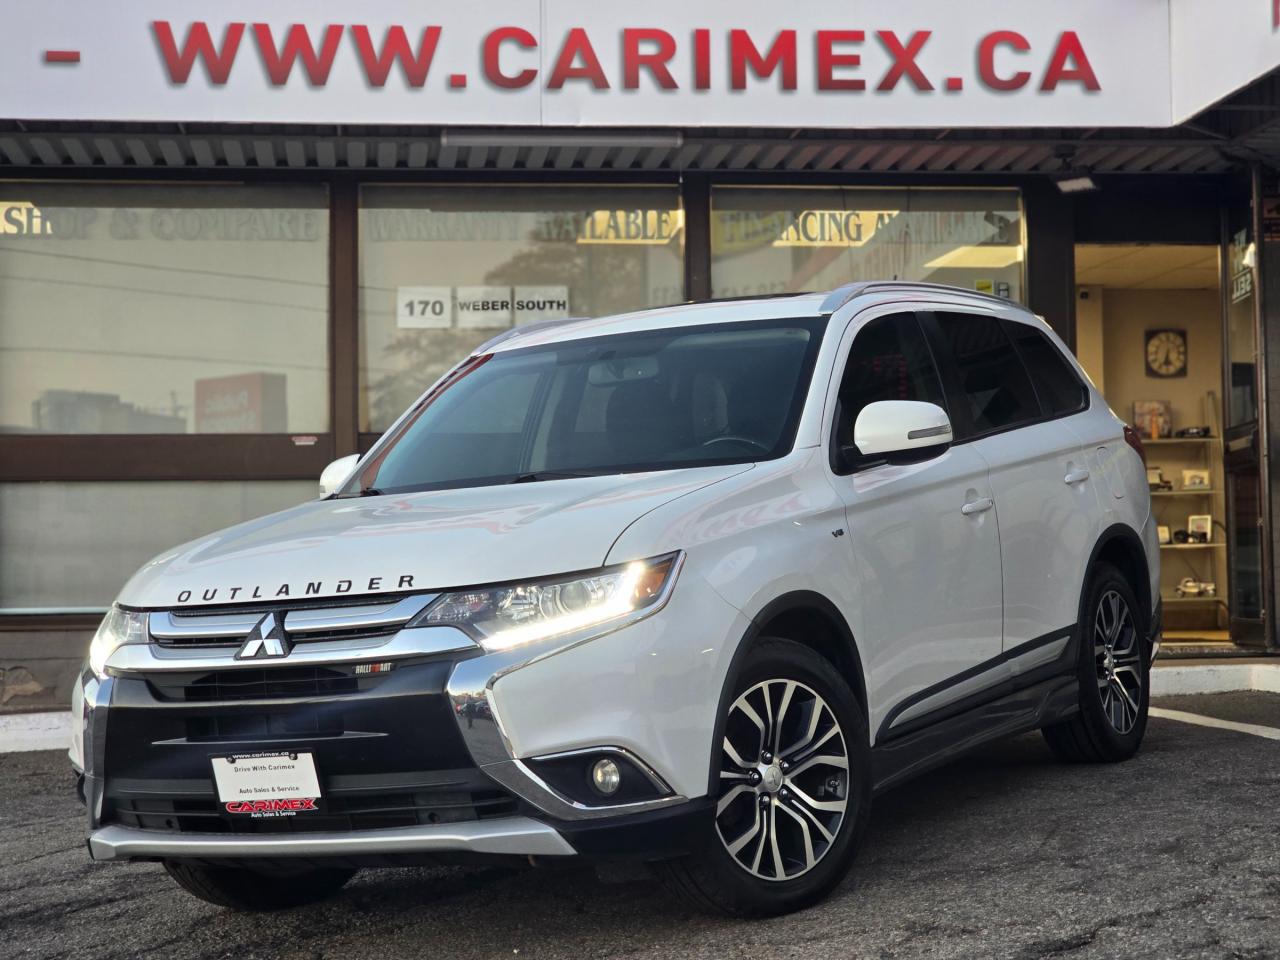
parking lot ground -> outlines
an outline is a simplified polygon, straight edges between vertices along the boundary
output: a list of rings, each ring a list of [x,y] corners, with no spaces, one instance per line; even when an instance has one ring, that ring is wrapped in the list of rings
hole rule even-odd
[[[1054,762],[1037,734],[995,744],[878,799],[866,845],[853,873],[826,903],[804,913],[762,922],[740,922],[699,915],[646,879],[605,884],[589,866],[518,869],[449,868],[364,871],[336,899],[320,905],[276,914],[238,915],[211,907],[182,894],[157,865],[90,864],[82,841],[83,817],[63,754],[51,752],[0,754],[0,957],[341,958],[348,960],[435,956],[450,958],[825,958],[1280,958],[1280,741],[1153,718],[1142,753],[1128,764],[1068,767]],[[1256,724],[1280,718],[1280,695],[1236,694],[1163,700],[1159,705]]]
[[[1280,728],[1280,694],[1250,691],[1221,694],[1205,694],[1161,697],[1154,700],[1152,705],[1161,708],[1186,712],[1230,722],[1250,724]]]

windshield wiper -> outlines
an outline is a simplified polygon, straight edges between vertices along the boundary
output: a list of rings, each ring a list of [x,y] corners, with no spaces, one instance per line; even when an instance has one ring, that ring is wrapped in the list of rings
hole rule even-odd
[[[538,471],[520,474],[507,481],[508,484],[536,482],[551,480],[589,477],[602,475],[596,472],[552,471]]]

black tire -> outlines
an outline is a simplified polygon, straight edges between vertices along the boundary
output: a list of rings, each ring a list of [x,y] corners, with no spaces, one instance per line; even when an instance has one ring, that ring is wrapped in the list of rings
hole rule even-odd
[[[167,872],[184,890],[198,898],[214,905],[241,911],[270,911],[298,907],[326,899],[337,893],[358,871],[352,869],[325,868],[283,873],[265,873],[243,868],[205,866],[165,860],[164,866]]]
[[[719,724],[725,734],[716,745],[715,763],[746,770],[729,760],[721,745],[730,737],[736,702],[745,695],[777,698],[779,720],[775,743],[786,737],[796,749],[780,748],[770,764],[791,767],[780,785],[772,772],[747,782],[736,773],[726,774],[713,788],[718,797],[740,785],[743,790],[709,824],[706,838],[692,854],[656,866],[676,895],[709,912],[741,917],[775,916],[802,909],[822,900],[845,876],[854,859],[864,833],[871,802],[870,754],[865,714],[846,681],[829,661],[802,644],[779,638],[759,638],[745,656]],[[784,868],[779,879],[776,868],[757,859],[760,871],[774,870],[772,879],[756,875],[728,851],[721,816],[733,818],[745,802],[762,834],[758,842],[763,851],[766,833],[771,830],[770,859]],[[774,859],[774,849],[793,848],[807,836],[812,844],[801,846],[803,861]],[[846,805],[839,816],[806,806],[803,801]],[[824,762],[842,748],[848,760],[843,779],[837,767]],[[789,714],[782,706],[790,682],[795,695],[785,702],[800,704]],[[828,717],[834,718],[837,736],[832,735]],[[771,803],[777,826],[767,819]],[[819,823],[832,840],[817,833]],[[816,712],[822,724],[809,724]],[[807,810],[810,823],[800,827]],[[803,745],[806,731],[811,745]],[[791,739],[798,728],[801,739]]]
[[[1093,569],[1082,598],[1078,648],[1079,711],[1070,718],[1042,729],[1043,735],[1052,752],[1063,761],[1075,763],[1111,763],[1129,759],[1140,749],[1148,718],[1150,654],[1147,633],[1148,616],[1141,608],[1131,585],[1115,567],[1101,562]],[[1108,643],[1104,640],[1106,616],[1102,606],[1117,596],[1128,612],[1132,634],[1122,642]]]

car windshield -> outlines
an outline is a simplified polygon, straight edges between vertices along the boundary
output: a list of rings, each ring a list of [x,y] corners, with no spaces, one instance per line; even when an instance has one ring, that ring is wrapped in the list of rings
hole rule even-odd
[[[633,332],[474,356],[420,401],[386,445],[360,471],[340,496],[358,496],[756,461],[780,457],[791,449],[826,318],[734,322],[730,323]]]

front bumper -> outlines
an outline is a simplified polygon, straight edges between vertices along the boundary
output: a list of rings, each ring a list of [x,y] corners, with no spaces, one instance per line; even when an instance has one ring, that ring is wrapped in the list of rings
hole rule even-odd
[[[683,852],[689,833],[675,824],[700,823],[705,811],[714,712],[729,652],[700,638],[713,633],[728,638],[739,614],[702,595],[699,608],[729,615],[689,639],[690,616],[657,616],[601,637],[568,638],[560,647],[486,655],[462,636],[444,644],[445,628],[431,630],[439,650],[397,659],[394,671],[356,684],[346,676],[358,661],[290,657],[276,665],[195,663],[145,644],[124,647],[111,677],[100,681],[87,670],[74,698],[82,718],[71,760],[82,770],[93,859],[189,859],[227,861],[280,858],[371,862],[441,854],[541,856],[657,856]],[[280,749],[306,750],[314,755],[326,802],[319,813],[251,823],[222,813],[211,778],[211,756]],[[601,806],[579,803],[560,793],[534,771],[541,758],[591,749],[609,751],[634,761],[661,789],[645,802]],[[289,670],[316,672],[320,684],[302,697],[272,678]],[[362,651],[359,660],[382,660],[386,647]],[[245,682],[251,694],[229,700]]]

